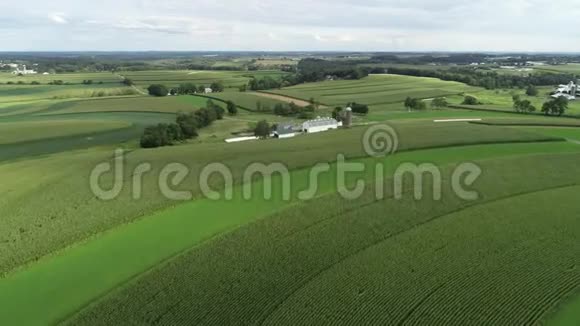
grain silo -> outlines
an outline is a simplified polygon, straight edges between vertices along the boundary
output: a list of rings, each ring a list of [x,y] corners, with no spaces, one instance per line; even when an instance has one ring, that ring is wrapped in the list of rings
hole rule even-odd
[[[353,114],[352,109],[351,107],[347,107],[346,109],[343,125],[344,127],[349,128],[352,126],[352,116]]]

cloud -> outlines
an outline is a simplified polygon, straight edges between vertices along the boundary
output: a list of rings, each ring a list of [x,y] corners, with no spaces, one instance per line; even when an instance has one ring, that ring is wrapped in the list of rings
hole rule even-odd
[[[61,13],[54,13],[49,15],[49,19],[54,23],[59,24],[67,24],[70,22],[65,18],[65,14]]]
[[[422,50],[455,51],[483,50],[504,51],[580,51],[580,30],[576,21],[580,11],[580,1],[564,5],[551,0],[485,0],[481,1],[463,0],[296,0],[292,1],[272,0],[221,0],[163,0],[101,0],[97,3],[72,0],[55,0],[49,1],[31,0],[25,3],[12,1],[4,5],[0,17],[0,31],[8,35],[17,30],[22,38],[9,41],[12,50],[48,43],[53,48],[41,50],[237,50],[314,50],[381,51]]]

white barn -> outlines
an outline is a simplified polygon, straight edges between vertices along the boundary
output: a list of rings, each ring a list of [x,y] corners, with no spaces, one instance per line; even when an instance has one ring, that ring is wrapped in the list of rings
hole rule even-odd
[[[21,69],[18,67],[11,73],[15,75],[20,75],[20,74],[24,75],[37,74],[37,72],[33,70],[28,70],[26,66],[27,65],[23,65],[23,69]]]
[[[319,118],[307,121],[303,123],[302,127],[302,131],[306,133],[313,133],[322,132],[334,129],[337,129],[342,126],[342,122],[340,122],[332,118]]]

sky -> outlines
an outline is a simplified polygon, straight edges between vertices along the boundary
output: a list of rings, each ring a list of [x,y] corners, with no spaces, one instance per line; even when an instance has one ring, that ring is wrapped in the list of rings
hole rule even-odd
[[[109,0],[89,1],[67,0],[39,0],[15,1],[1,0],[0,13],[0,51],[138,51],[145,50],[168,51],[317,51],[467,51],[580,52],[580,1],[514,0],[256,0]]]

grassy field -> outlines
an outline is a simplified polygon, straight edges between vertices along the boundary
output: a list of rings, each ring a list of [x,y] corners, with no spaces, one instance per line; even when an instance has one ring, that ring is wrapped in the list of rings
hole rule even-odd
[[[541,110],[543,103],[550,99],[549,94],[554,89],[551,87],[540,87],[538,96],[528,96],[525,94],[525,90],[509,89],[503,90],[486,90],[480,89],[474,92],[469,93],[469,95],[475,96],[483,105],[469,106],[463,106],[468,108],[487,109],[499,110],[503,111],[514,112],[513,105],[513,95],[519,95],[522,100],[530,100],[537,109],[537,112],[541,112]],[[567,109],[566,114],[577,116],[580,115],[580,101],[570,101],[568,111]],[[461,105],[465,97],[456,95],[447,97],[449,102],[455,105]]]
[[[210,94],[207,96],[214,98],[219,99],[223,101],[232,101],[238,106],[242,109],[252,111],[259,111],[258,108],[261,105],[262,111],[271,112],[276,104],[286,104],[286,102],[260,96],[255,93],[251,92],[234,92],[227,92]]]
[[[269,76],[275,78],[281,77],[284,73],[279,71],[192,71],[141,71],[139,72],[122,72],[118,74],[134,81],[137,86],[144,89],[153,84],[163,84],[169,87],[176,87],[183,83],[192,83],[198,86],[204,86],[209,87],[212,82],[222,82],[226,88],[238,88],[243,85],[247,85],[252,77],[261,78],[265,76]]]
[[[113,96],[132,95],[136,95],[138,92],[131,88],[118,85],[113,86],[106,84],[101,85],[14,85],[0,85],[0,101],[4,103],[19,103],[25,101],[48,99],[54,99],[56,100],[72,98],[91,98]]]
[[[442,96],[447,96],[471,91],[476,89],[457,82],[448,82],[430,78],[411,77],[396,75],[372,75],[361,80],[349,81],[329,81],[299,85],[271,92],[307,100],[312,98],[328,106],[343,106],[352,101],[370,105],[372,110],[380,110],[393,104],[402,103],[408,96],[425,99]]]
[[[0,123],[0,145],[25,142],[34,140],[55,138],[74,135],[88,134],[130,127],[130,124],[122,122],[103,121],[93,120],[52,120],[50,121],[20,122],[10,123]]]
[[[34,81],[44,84],[57,80],[61,80],[65,83],[76,84],[82,84],[86,80],[92,80],[94,85],[101,82],[104,84],[119,84],[120,78],[116,75],[110,72],[103,72],[99,73],[93,72],[95,73],[75,73],[55,74],[45,75],[41,74],[20,76],[9,73],[0,73],[0,82],[5,84],[9,82],[17,83],[22,82],[29,84]]]

